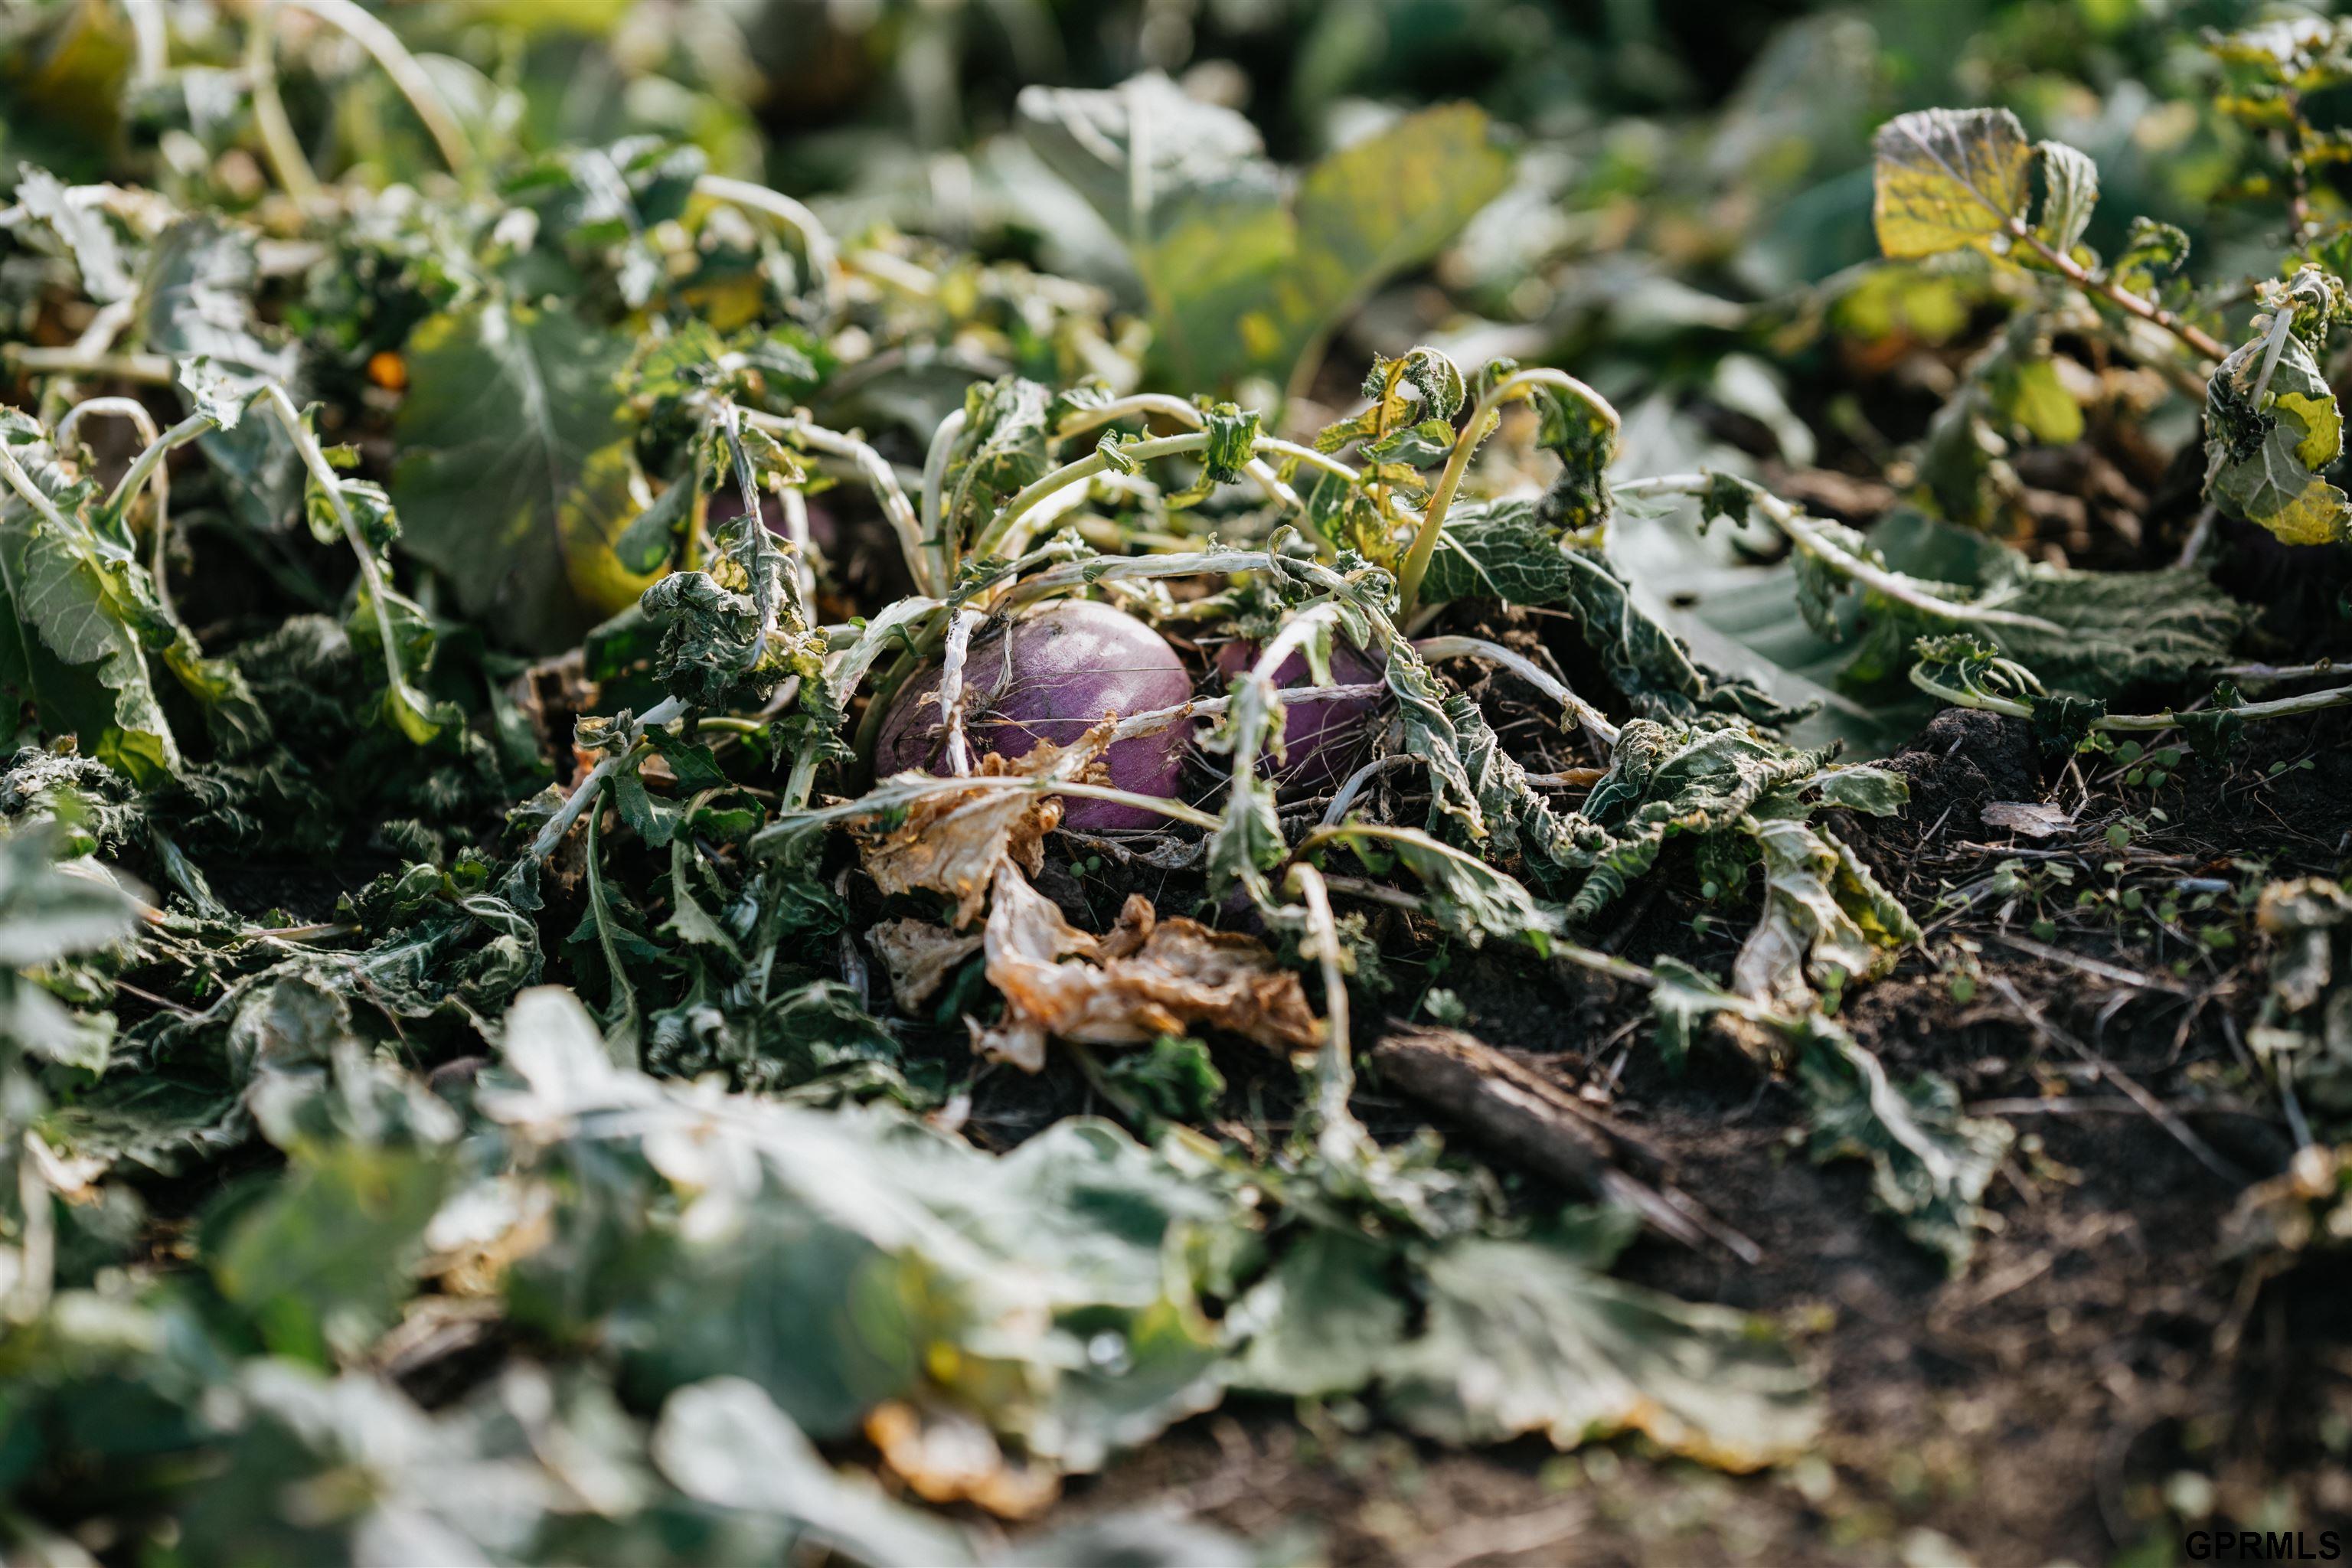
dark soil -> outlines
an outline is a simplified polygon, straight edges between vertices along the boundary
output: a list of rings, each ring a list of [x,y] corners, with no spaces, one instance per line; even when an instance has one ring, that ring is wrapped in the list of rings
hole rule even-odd
[[[1815,1165],[1796,1096],[1726,1042],[1672,1074],[1646,1048],[1640,996],[1523,955],[1483,954],[1465,968],[1401,988],[1392,1006],[1410,1010],[1433,978],[1467,1013],[1464,1027],[1606,1100],[1611,1112],[1667,1154],[1677,1181],[1719,1217],[1762,1246],[1754,1268],[1652,1239],[1628,1256],[1631,1278],[1688,1297],[1764,1313],[1790,1329],[1819,1368],[1831,1415],[1818,1456],[1785,1470],[1748,1479],[1655,1457],[1638,1442],[1559,1455],[1539,1442],[1465,1455],[1400,1437],[1353,1406],[1290,1409],[1236,1401],[1074,1490],[1066,1510],[1159,1501],[1190,1508],[1253,1537],[1318,1539],[1331,1563],[1448,1568],[1451,1564],[2173,1563],[2189,1530],[2352,1526],[2352,1269],[2308,1267],[2259,1288],[2216,1254],[2217,1233],[2246,1183],[2277,1173],[2294,1151],[2288,1123],[2257,1075],[2243,1044],[2259,999],[2263,947],[2247,914],[2264,876],[2335,872],[2352,838],[2352,751],[2341,718],[2275,726],[2227,764],[2186,760],[2160,788],[2119,762],[2048,763],[2021,723],[1947,710],[1892,763],[1911,781],[1914,804],[1901,819],[1842,825],[1928,929],[1928,941],[1891,978],[1848,996],[1843,1016],[1898,1079],[1933,1068],[1980,1113],[2005,1117],[2019,1140],[1988,1199],[1993,1227],[1964,1273],[1907,1241],[1868,1201],[1866,1173],[1856,1163]],[[1612,914],[1605,944],[1635,959],[1667,951],[1720,973],[1737,950],[1738,911],[1710,911],[1684,874]],[[1987,830],[1988,801],[2054,801],[2074,821],[2042,840]],[[1383,1133],[1411,1129],[1419,1109],[1368,1086],[1366,1119]],[[2184,1140],[2116,1088],[2123,1076],[2174,1112]],[[1574,1196],[1524,1184],[1531,1205]]]

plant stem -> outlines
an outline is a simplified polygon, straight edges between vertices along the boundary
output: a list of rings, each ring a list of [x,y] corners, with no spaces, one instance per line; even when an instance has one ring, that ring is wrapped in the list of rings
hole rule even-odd
[[[798,200],[757,184],[715,174],[703,174],[695,181],[696,194],[781,220],[797,233],[822,292],[827,320],[838,315],[843,304],[838,252],[829,233],[813,211]]]
[[[41,348],[0,344],[0,354],[26,373],[38,375],[61,374],[106,375],[149,384],[167,385],[174,379],[175,370],[168,355],[142,353],[86,353],[77,348]]]
[[[2217,362],[2228,357],[2229,349],[2204,331],[2180,319],[2175,313],[2122,288],[2111,279],[2094,274],[2069,257],[2060,254],[2013,215],[2008,219],[2011,236],[2031,247],[2051,268],[2078,288],[2104,299],[2124,311],[2168,332],[2198,353]]]
[[[635,720],[628,731],[627,744],[617,753],[602,758],[574,787],[565,803],[542,828],[528,852],[530,859],[545,859],[593,800],[597,791],[635,748],[647,730],[670,723],[685,714],[687,705],[680,698],[668,697],[652,707]]]
[[[119,515],[142,483],[152,478],[155,506],[151,544],[151,574],[157,597],[167,616],[176,621],[167,582],[169,531],[169,480],[164,460],[170,451],[201,436],[214,426],[214,421],[204,414],[194,414],[162,433],[156,435],[142,405],[122,399],[140,411],[136,418],[149,434],[148,443],[123,475],[106,504]],[[119,400],[100,399],[79,406],[92,408]]]
[[[1538,368],[1517,372],[1505,378],[1479,400],[1457,437],[1401,568],[1399,581],[1402,619],[1410,619],[1417,604],[1419,591],[1441,533],[1444,519],[1465,474],[1469,459],[1489,433],[1490,422],[1499,424],[1499,408],[1506,401],[1543,385],[1569,394],[1605,415],[1613,431],[1622,426],[1612,405],[1580,380],[1558,369]]]
[[[278,89],[274,58],[277,15],[281,5],[303,10],[350,36],[372,56],[419,117],[449,170],[463,179],[475,163],[474,150],[459,121],[425,69],[390,27],[352,0],[266,0],[250,23],[246,53],[257,126],[268,159],[287,192],[305,203],[319,195],[319,182],[293,132]]]
[[[1328,889],[1318,868],[1302,861],[1290,865],[1286,884],[1302,898],[1324,984],[1326,1012],[1324,1041],[1316,1057],[1312,1079],[1312,1103],[1318,1149],[1332,1158],[1342,1158],[1360,1147],[1367,1136],[1348,1105],[1354,1087],[1349,998],[1340,963],[1341,949]]]
[[[273,381],[266,384],[264,395],[270,408],[287,432],[312,479],[323,488],[341,528],[356,556],[376,623],[389,686],[394,701],[403,700],[408,686],[401,662],[388,601],[388,592],[375,552],[362,532],[341,492],[341,482],[282,385]]]
[[[1819,531],[1797,509],[1775,495],[1752,486],[1747,491],[1753,504],[1795,545],[1844,576],[1922,614],[1957,623],[2011,626],[2049,636],[2066,637],[2066,628],[2039,616],[1945,599],[1916,585],[1912,581],[1853,555]],[[1708,486],[1708,476],[1701,473],[1633,480],[1613,487],[1618,495],[1682,494],[1702,499]]]
[[[2299,716],[2352,704],[2352,686],[2343,686],[2235,707],[2225,710],[2242,719],[2256,720]],[[1915,665],[1910,673],[1912,684],[1927,694],[1955,706],[1971,708],[2031,720],[2036,710],[2030,702],[1949,687],[1937,682]],[[2179,727],[2184,716],[2176,710],[2151,714],[2109,714],[2091,720],[2088,729],[2106,732],[2152,732]]]
[[[746,422],[774,434],[792,437],[806,447],[852,461],[870,487],[898,537],[918,592],[935,598],[940,590],[925,542],[922,522],[887,462],[868,443],[817,426],[801,415],[781,416],[743,408],[740,416]]]
[[[1438,637],[1418,639],[1412,646],[1424,658],[1433,661],[1456,658],[1477,658],[1502,665],[1567,709],[1591,737],[1601,743],[1604,757],[1616,743],[1620,731],[1604,714],[1528,658],[1493,642],[1465,637]]]

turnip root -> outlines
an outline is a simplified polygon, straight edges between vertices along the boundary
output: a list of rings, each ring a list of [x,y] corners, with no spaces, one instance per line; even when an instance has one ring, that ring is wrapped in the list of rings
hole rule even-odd
[[[962,732],[974,750],[1024,756],[1041,740],[1066,746],[1103,720],[1174,707],[1192,697],[1192,682],[1176,652],[1145,623],[1098,602],[1066,600],[1050,603],[1010,624],[990,626],[972,639],[964,666]],[[880,729],[875,753],[876,771],[883,775],[910,769],[948,773],[948,726],[937,700],[943,670],[935,665],[918,672],[898,693]],[[1111,784],[1122,790],[1165,799],[1178,793],[1187,738],[1181,724],[1118,742],[1103,754]],[[1148,810],[1114,802],[1065,798],[1063,825],[1085,831],[1152,827],[1165,820]]]

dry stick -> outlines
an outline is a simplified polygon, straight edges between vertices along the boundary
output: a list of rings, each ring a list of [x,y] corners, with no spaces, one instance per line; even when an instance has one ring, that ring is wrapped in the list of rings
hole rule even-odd
[[[1748,1265],[1761,1261],[1762,1251],[1752,1240],[1716,1220],[1688,1196],[1670,1187],[1654,1187],[1621,1169],[1618,1162],[1631,1160],[1654,1175],[1664,1171],[1664,1161],[1654,1149],[1556,1085],[1475,1037],[1453,1029],[1421,1027],[1389,1035],[1370,1055],[1383,1079],[1426,1103],[1505,1157],[1557,1183],[1633,1209],[1654,1229],[1696,1249],[1711,1240]]]
[[[2110,1081],[2217,1177],[2238,1187],[2249,1184],[2252,1178],[2210,1147],[2169,1108],[2134,1079],[2087,1046],[2048,1021],[2040,1009],[2028,1001],[2007,976],[1994,976],[1992,983],[2033,1032],[2044,1039],[2066,1047],[2102,1077]]]

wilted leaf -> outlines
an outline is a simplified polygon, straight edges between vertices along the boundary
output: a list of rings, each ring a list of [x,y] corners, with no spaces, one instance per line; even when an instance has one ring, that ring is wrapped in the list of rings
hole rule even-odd
[[[1806,1377],[1781,1345],[1744,1315],[1718,1307],[1694,1305],[1606,1278],[1589,1251],[1559,1238],[1511,1241],[1468,1238],[1438,1248],[1426,1260],[1429,1302],[1424,1331],[1393,1356],[1385,1373],[1388,1407],[1413,1429],[1445,1441],[1483,1443],[1540,1432],[1563,1449],[1633,1429],[1669,1449],[1733,1471],[1751,1470],[1804,1452],[1822,1421]]]
[[[1978,1204],[2013,1140],[2007,1123],[1962,1114],[1958,1092],[1947,1079],[1924,1073],[1906,1089],[1892,1083],[1876,1057],[1833,1026],[1816,1025],[1799,1051],[1798,1070],[1812,1119],[1811,1152],[1817,1162],[1848,1156],[1867,1159],[1873,1169],[1872,1195],[1919,1243],[1940,1252],[1957,1273],[1974,1252]]]
[[[2080,242],[2091,220],[2098,198],[2099,178],[2096,163],[2078,150],[2061,142],[2044,141],[2036,149],[2043,176],[2045,191],[2037,232],[2053,252],[2067,257]]]
[[[895,1000],[901,1012],[915,1015],[961,961],[981,949],[984,938],[982,932],[959,933],[929,922],[905,918],[877,922],[866,931],[866,939],[886,968]]]
[[[956,900],[955,926],[963,928],[977,914],[1001,867],[1014,863],[1034,874],[1042,868],[1043,837],[1058,825],[1062,807],[1054,797],[1028,790],[982,786],[929,788],[913,796],[898,821],[857,826],[864,868],[887,895],[927,889]],[[1067,749],[1042,741],[1018,758],[991,753],[981,758],[977,777],[1040,777],[1074,752],[1088,754],[1100,749],[1098,738],[1091,732]],[[925,774],[899,775],[909,784],[925,781]]]

